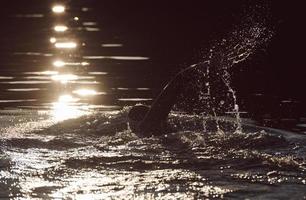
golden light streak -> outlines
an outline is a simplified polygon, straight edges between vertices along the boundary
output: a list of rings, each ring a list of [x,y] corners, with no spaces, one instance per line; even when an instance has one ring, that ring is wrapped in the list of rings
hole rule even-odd
[[[52,11],[55,13],[59,14],[64,13],[66,8],[64,7],[66,6],[60,5],[55,5],[52,7]]]
[[[61,60],[57,60],[53,62],[53,66],[58,67],[62,67],[66,65],[66,63]]]
[[[56,44],[55,42],[55,47],[61,49],[72,49],[77,47],[77,44],[74,42],[57,42]]]
[[[58,32],[64,32],[68,30],[68,27],[64,25],[56,25],[54,28],[55,31]]]
[[[52,80],[62,82],[60,83],[65,84],[69,82],[69,81],[73,81],[78,80],[78,76],[77,75],[69,74],[62,74],[58,75],[55,75],[51,77]]]
[[[98,94],[95,90],[87,89],[81,89],[73,91],[73,93],[81,96],[91,96],[98,95]]]

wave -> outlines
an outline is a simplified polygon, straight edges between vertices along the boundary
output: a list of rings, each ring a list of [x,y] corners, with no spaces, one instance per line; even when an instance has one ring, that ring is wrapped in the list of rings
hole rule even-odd
[[[249,124],[242,124],[243,132],[236,131],[236,120],[229,118],[204,118],[198,115],[191,115],[176,113],[171,114],[169,120],[169,129],[167,133],[159,137],[143,138],[136,135],[129,129],[126,121],[126,117],[129,107],[120,111],[99,113],[65,121],[41,130],[35,131],[22,137],[4,139],[7,147],[24,149],[33,148],[46,148],[52,150],[62,150],[91,147],[97,148],[97,150],[111,151],[110,147],[118,148],[122,146],[129,149],[125,153],[133,152],[134,153],[140,149],[144,150],[141,155],[147,157],[153,152],[159,157],[165,150],[180,156],[186,156],[194,162],[200,162],[207,159],[215,162],[208,165],[213,166],[228,163],[235,164],[240,163],[242,167],[256,165],[273,167],[278,168],[287,168],[290,162],[297,170],[305,170],[305,163],[300,161],[305,158],[300,153],[306,149],[302,145],[306,143],[306,137],[293,133],[274,130]],[[123,159],[131,159],[126,157]],[[157,159],[157,163],[161,160]]]

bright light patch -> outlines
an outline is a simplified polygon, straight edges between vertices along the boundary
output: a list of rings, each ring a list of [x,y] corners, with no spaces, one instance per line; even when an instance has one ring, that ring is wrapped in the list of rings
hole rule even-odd
[[[40,72],[25,72],[22,74],[36,75],[56,75],[59,73],[56,71],[42,71]]]
[[[0,100],[0,103],[12,103],[27,102],[34,102],[38,100],[36,99],[28,99],[20,100],[22,99],[18,99],[16,100]]]
[[[93,75],[106,75],[109,73],[107,72],[88,72],[88,74]]]
[[[87,62],[82,62],[81,65],[84,66],[86,66],[90,64]]]
[[[7,89],[7,91],[20,92],[25,92],[38,91],[42,89],[40,88],[16,88],[12,89]]]
[[[69,119],[76,118],[81,116],[87,114],[87,111],[86,111],[79,106],[75,105],[72,104],[76,102],[80,99],[78,99],[66,94],[59,97],[58,101],[53,103],[53,108],[52,115],[55,121],[60,122],[58,121],[63,121]]]
[[[65,6],[61,5],[56,5],[52,7],[52,10],[55,14],[56,13],[60,14],[65,12]]]
[[[65,62],[64,62],[60,60],[57,60],[53,62],[53,66],[57,67],[61,67],[65,66]]]
[[[69,74],[62,74],[58,75],[55,75],[51,77],[53,79],[51,80],[58,81],[64,84],[70,82],[68,81],[73,81],[78,80],[78,76],[77,75]]]
[[[81,89],[73,91],[73,93],[81,96],[93,96],[98,94],[95,90],[85,89]]]
[[[79,100],[76,98],[74,98],[70,95],[61,95],[58,100],[58,102],[63,103],[69,103],[76,102]]]
[[[57,67],[70,66],[86,66],[90,64],[87,62],[65,62],[61,60],[57,60],[53,62],[53,66]]]
[[[74,42],[57,42],[59,43],[55,43],[55,47],[61,49],[72,49],[77,47],[77,44]]]
[[[55,31],[58,32],[64,32],[68,30],[68,27],[63,25],[56,25],[54,28]]]
[[[55,43],[57,41],[55,37],[51,37],[50,40],[51,43]]]

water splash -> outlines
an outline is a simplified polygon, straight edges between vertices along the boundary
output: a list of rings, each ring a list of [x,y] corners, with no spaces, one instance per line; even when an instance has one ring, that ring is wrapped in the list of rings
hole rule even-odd
[[[227,113],[233,113],[236,119],[235,126],[236,132],[242,132],[241,124],[241,120],[238,102],[238,98],[236,92],[231,83],[231,69],[237,64],[245,61],[251,57],[257,50],[267,44],[273,35],[271,28],[268,28],[267,22],[268,14],[262,16],[262,12],[258,8],[253,10],[243,17],[244,20],[241,23],[234,27],[234,31],[231,32],[219,42],[217,41],[209,50],[205,55],[203,59],[204,61],[197,64],[199,66],[196,71],[196,74],[201,77],[193,81],[192,85],[196,85],[200,92],[198,98],[202,109],[201,116],[209,116],[216,119],[216,125],[218,132],[223,132],[220,128],[217,116]],[[204,130],[205,128],[205,124],[203,124]]]

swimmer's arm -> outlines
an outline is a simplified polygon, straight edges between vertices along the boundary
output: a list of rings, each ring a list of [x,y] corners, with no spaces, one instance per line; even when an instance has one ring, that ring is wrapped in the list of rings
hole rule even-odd
[[[157,127],[161,126],[161,123],[165,122],[173,106],[177,101],[177,100],[183,89],[185,84],[190,80],[188,80],[189,76],[189,73],[194,73],[194,71],[198,67],[200,67],[200,65],[193,65],[181,71],[166,85],[158,96],[153,103],[150,110],[148,112],[145,117],[143,121],[141,121],[139,125],[139,129],[145,130],[148,129],[154,129],[156,125]]]

